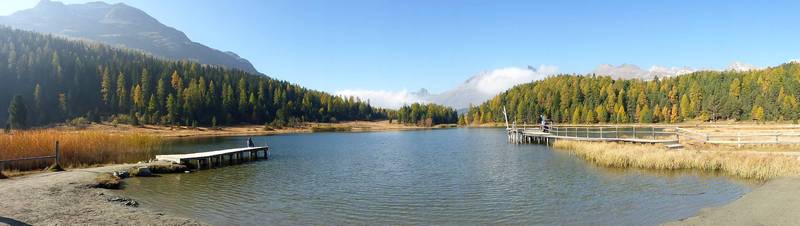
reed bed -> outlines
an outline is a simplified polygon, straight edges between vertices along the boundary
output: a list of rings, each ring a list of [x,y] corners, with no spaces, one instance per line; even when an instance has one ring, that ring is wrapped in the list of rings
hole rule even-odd
[[[56,140],[60,143],[61,160],[60,164],[65,167],[81,167],[104,164],[111,164],[135,162],[150,159],[154,154],[164,143],[162,138],[150,135],[130,133],[122,134],[114,134],[98,131],[63,131],[49,129],[45,130],[18,131],[11,134],[0,134],[0,159],[14,159],[54,155]],[[42,169],[52,164],[54,160],[29,160],[6,165],[5,169],[10,171],[17,170],[23,171],[27,170]]]
[[[554,147],[558,150],[564,150],[579,157],[599,165],[608,167],[652,169],[659,170],[679,170],[690,169],[725,173],[734,176],[747,179],[765,180],[785,176],[800,176],[800,161],[797,157],[780,155],[741,153],[726,151],[669,150],[659,145],[626,144],[614,143],[569,141],[559,140],[554,143]]]

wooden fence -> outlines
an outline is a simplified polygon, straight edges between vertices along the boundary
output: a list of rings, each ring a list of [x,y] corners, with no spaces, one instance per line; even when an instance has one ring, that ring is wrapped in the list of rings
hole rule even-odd
[[[716,144],[735,145],[739,147],[746,145],[762,145],[766,144],[781,145],[795,145],[800,144],[800,132],[773,130],[766,131],[746,132],[741,131],[734,133],[703,133],[681,128],[676,128],[683,138],[685,139],[703,143]]]
[[[5,169],[5,165],[10,165],[19,162],[28,161],[43,160],[54,159],[54,163],[59,164],[60,162],[61,156],[59,148],[59,143],[57,140],[55,143],[55,150],[53,155],[47,156],[29,157],[16,159],[4,160],[0,160],[0,172]]]

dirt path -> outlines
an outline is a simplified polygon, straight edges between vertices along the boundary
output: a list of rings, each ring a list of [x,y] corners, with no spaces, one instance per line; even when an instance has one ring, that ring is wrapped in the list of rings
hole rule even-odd
[[[20,223],[34,225],[200,225],[201,223],[193,220],[171,215],[158,211],[156,206],[136,206],[128,199],[119,195],[113,190],[90,188],[86,185],[93,183],[96,176],[102,173],[131,168],[133,164],[83,169],[76,169],[64,172],[42,173],[0,180],[0,225]]]
[[[764,185],[745,195],[741,198],[727,205],[721,207],[704,209],[699,212],[697,216],[686,219],[676,222],[669,223],[664,225],[796,225],[800,220],[800,186],[800,178],[783,178],[771,180]]]

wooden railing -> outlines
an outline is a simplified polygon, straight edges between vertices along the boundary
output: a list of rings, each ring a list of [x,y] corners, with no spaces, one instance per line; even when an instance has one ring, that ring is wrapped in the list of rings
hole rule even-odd
[[[0,172],[5,169],[5,165],[10,164],[8,165],[18,162],[26,161],[43,160],[54,159],[54,163],[59,164],[60,162],[61,156],[59,148],[59,143],[57,140],[55,143],[55,150],[53,155],[47,156],[30,157],[14,159],[4,160],[0,160]]]
[[[726,133],[702,133],[682,128],[677,128],[683,138],[703,143],[736,145],[740,147],[744,145],[758,145],[767,144],[790,145],[800,144],[800,132],[791,131],[785,132],[777,130],[772,130],[764,132],[746,132]]]
[[[674,135],[677,141],[677,134],[673,128],[656,126],[633,125],[627,126],[550,126],[546,127],[549,133],[556,136],[594,138],[621,138],[644,139],[650,139],[654,140],[666,137],[673,137]]]

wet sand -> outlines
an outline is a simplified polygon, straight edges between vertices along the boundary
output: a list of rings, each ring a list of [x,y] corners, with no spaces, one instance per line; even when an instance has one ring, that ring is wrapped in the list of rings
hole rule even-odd
[[[800,221],[800,178],[796,177],[774,179],[768,182],[737,200],[725,206],[703,209],[696,216],[678,221],[665,224],[666,225],[797,225]]]

